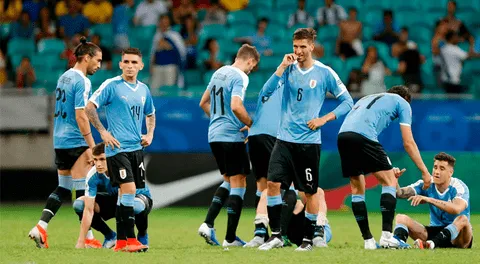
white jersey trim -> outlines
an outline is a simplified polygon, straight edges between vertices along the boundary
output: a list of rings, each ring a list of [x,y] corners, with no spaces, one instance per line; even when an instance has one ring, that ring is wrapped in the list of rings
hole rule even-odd
[[[399,123],[400,125],[405,126],[411,127],[411,125],[407,123]]]
[[[243,102],[244,98],[243,100],[242,96],[235,94],[236,95],[232,95],[232,97],[239,97]]]
[[[97,173],[96,168],[94,165],[89,171],[87,174],[85,184],[86,182],[85,191],[85,195],[86,197],[95,198],[95,196],[91,196],[89,193],[89,185],[88,183],[91,178]]]
[[[232,66],[225,66],[229,68],[230,68],[239,73],[242,78],[243,82],[243,88],[245,91],[249,83],[249,78],[247,74],[239,69],[239,68]]]
[[[84,91],[83,96],[84,100],[83,104],[85,105],[82,107],[77,107],[74,109],[81,109],[85,108],[87,103],[88,103],[88,97],[90,93],[91,89],[91,81],[86,77],[82,71],[73,68],[69,69],[79,74],[82,78],[84,82]]]
[[[339,77],[337,73],[330,67],[324,64],[319,61],[315,60],[314,65],[318,66],[322,68],[326,68],[333,76],[337,85],[341,90],[341,91],[338,95],[334,96],[337,98],[340,97],[343,93],[347,92],[347,88]],[[341,85],[338,84],[340,81]]]
[[[96,101],[98,97],[101,93],[111,82],[115,81],[122,80],[122,77],[120,76],[116,76],[116,77],[105,80],[100,86],[98,90],[90,97],[89,101],[95,104],[98,109],[99,106],[97,101]]]

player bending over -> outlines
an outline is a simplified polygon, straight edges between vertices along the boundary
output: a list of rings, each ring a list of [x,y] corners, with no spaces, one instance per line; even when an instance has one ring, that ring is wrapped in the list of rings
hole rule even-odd
[[[91,149],[95,144],[84,109],[91,94],[91,83],[86,75],[93,75],[100,67],[102,59],[102,53],[99,47],[82,37],[81,42],[75,49],[74,53],[76,60],[74,67],[68,70],[59,78],[56,88],[56,99],[54,119],[54,135],[55,163],[57,167],[58,179],[58,186],[49,196],[38,223],[29,233],[29,237],[34,240],[38,248],[48,248],[47,235],[47,226],[62,205],[62,201],[70,201],[72,188],[76,190],[76,197],[84,196],[85,178],[92,165]]]
[[[425,203],[429,203],[430,215],[430,222],[429,226],[425,226],[417,222],[405,214],[397,214],[396,219],[395,236],[405,243],[409,236],[414,240],[415,247],[432,249],[437,248],[472,248],[473,238],[472,226],[470,222],[470,213],[469,190],[465,183],[459,179],[452,177],[456,160],[453,156],[441,152],[434,157],[434,162],[432,174],[433,178],[433,183],[425,191],[424,187],[424,183],[421,179],[415,183],[403,188],[397,188],[397,197],[410,200],[413,207]],[[397,175],[401,175],[405,170],[397,171]]]
[[[391,124],[392,120],[399,119],[401,133],[405,150],[421,172],[427,188],[430,183],[430,173],[423,162],[413,137],[411,128],[412,114],[410,104],[411,96],[407,86],[394,86],[385,93],[374,94],[363,97],[355,104],[352,110],[345,119],[340,129],[338,137],[338,149],[340,154],[343,177],[350,178],[352,193],[352,210],[363,237],[365,249],[377,249],[377,244],[370,231],[365,200],[365,180],[364,175],[371,173],[376,177],[382,186],[382,192],[380,200],[380,205],[382,213],[382,234],[380,240],[380,247],[399,247],[399,241],[392,236],[392,223],[394,218],[396,205],[396,189],[397,181],[390,161],[382,146],[378,141],[378,135]]]
[[[115,232],[109,228],[105,221],[114,218],[118,197],[118,188],[111,185],[108,175],[106,159],[104,152],[105,147],[104,143],[100,143],[93,148],[93,157],[96,165],[90,171],[87,177],[85,196],[80,197],[74,202],[73,206],[75,211],[82,219],[79,236],[76,248],[83,248],[85,247],[98,248],[102,247],[102,244],[93,238],[92,234],[88,230],[90,226],[104,235],[105,239],[103,244],[103,248],[111,248],[115,245],[117,236]],[[153,202],[147,185],[145,188],[136,190],[136,196],[134,201],[135,223],[138,231],[137,238],[144,245],[148,245],[148,236],[147,232],[148,224],[148,214],[150,213]]]

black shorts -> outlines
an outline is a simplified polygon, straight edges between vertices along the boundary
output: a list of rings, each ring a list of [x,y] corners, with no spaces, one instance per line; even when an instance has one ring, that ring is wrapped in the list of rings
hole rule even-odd
[[[275,137],[264,134],[259,135],[249,136],[248,138],[249,154],[252,167],[256,180],[263,178],[267,178],[268,174],[268,167],[270,158],[276,139]]]
[[[115,218],[118,196],[116,195],[111,195],[107,193],[97,193],[96,197],[95,198],[95,203],[97,203],[100,209],[100,213],[99,213],[102,219],[106,221],[110,219]]]
[[[210,145],[213,154],[216,160],[219,169],[221,174],[228,176],[226,177],[242,174],[246,175],[250,173],[250,164],[249,159],[246,148],[246,144],[242,142],[211,142]]]
[[[55,163],[57,167],[58,170],[70,170],[76,162],[81,155],[89,148],[87,147],[76,147],[78,148],[62,149],[55,149]]]
[[[425,228],[427,232],[427,240],[431,240],[435,238],[439,232],[440,233],[443,229],[445,229],[446,226],[425,226]],[[456,248],[456,246],[454,246],[449,240],[448,245],[444,246],[447,248]],[[472,248],[473,242],[473,235],[472,238],[467,248]]]
[[[112,186],[118,186],[121,184],[134,182],[137,189],[145,188],[145,168],[143,162],[143,150],[136,150],[138,151],[127,152],[123,152],[107,158],[107,163],[108,171],[111,181]]]
[[[296,190],[309,194],[313,194],[317,192],[319,177],[319,169],[321,144],[303,144],[287,142],[277,139],[272,152],[269,164],[268,177],[269,181],[282,183],[282,189],[288,190],[293,181]]]
[[[340,155],[343,177],[349,177],[369,174],[370,173],[392,169],[391,163],[381,144],[371,140],[357,133],[351,132],[343,132],[338,135],[338,150]]]

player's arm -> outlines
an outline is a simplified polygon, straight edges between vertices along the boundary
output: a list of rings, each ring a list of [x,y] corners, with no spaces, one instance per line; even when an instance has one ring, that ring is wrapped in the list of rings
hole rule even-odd
[[[210,90],[208,89],[206,89],[200,101],[199,105],[208,117],[210,117],[210,106],[211,108]]]
[[[424,184],[427,189],[431,181],[431,176],[421,157],[418,147],[413,137],[412,131],[410,125],[400,123],[400,127],[404,148],[410,157],[422,174],[422,178],[425,184]]]
[[[85,246],[85,239],[88,231],[91,225],[92,220],[94,212],[95,198],[96,197],[89,197],[85,196],[84,201],[85,205],[81,222],[79,237],[77,241],[77,245],[76,248],[84,248]]]
[[[397,183],[396,192],[396,197],[400,199],[407,199],[411,197],[416,195],[416,194],[415,190],[411,187],[410,186],[404,187],[400,187]]]
[[[75,96],[74,100],[75,110],[75,118],[81,133],[89,147],[92,148],[95,146],[95,143],[92,135],[89,121],[87,116],[85,113],[85,108],[88,101],[88,97],[90,92],[90,88],[86,88],[87,84],[83,79],[76,82],[74,86]],[[90,87],[90,85],[87,86]]]
[[[297,57],[294,53],[290,53],[285,55],[281,63],[277,68],[277,69],[274,74],[270,77],[264,85],[260,93],[260,96],[264,96],[269,97],[280,87],[278,84],[279,82],[283,77],[285,70],[292,64],[296,61]]]
[[[155,109],[151,95],[149,91],[148,91],[144,109],[144,113],[146,117],[146,125],[147,133],[146,135],[142,135],[142,139],[141,144],[144,148],[150,145],[153,140],[154,133],[156,122]]]
[[[231,103],[231,105],[232,111],[239,120],[246,125],[246,126],[251,127],[253,123],[253,121],[250,117],[245,107],[244,107],[242,98],[239,96],[232,96]]]
[[[454,199],[450,202],[440,200],[429,197],[425,197],[427,198],[426,202],[435,206],[441,210],[450,214],[456,215],[459,214],[467,208],[467,203],[465,200],[461,199]]]

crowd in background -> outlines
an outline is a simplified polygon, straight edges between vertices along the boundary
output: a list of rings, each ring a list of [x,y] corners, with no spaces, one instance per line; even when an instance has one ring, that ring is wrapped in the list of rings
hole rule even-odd
[[[31,55],[26,55],[15,61],[8,54],[9,43],[17,39],[31,40],[37,47],[48,38],[64,41],[64,50],[52,59],[58,60],[62,70],[73,66],[76,61],[72,51],[79,42],[80,36],[88,36],[89,40],[100,46],[103,52],[103,70],[117,72],[116,59],[124,48],[135,45],[143,45],[146,80],[154,93],[166,86],[176,86],[188,90],[192,79],[184,73],[200,72],[203,79],[203,74],[231,63],[234,58],[234,52],[223,52],[230,47],[249,42],[258,49],[263,58],[281,56],[276,48],[279,44],[278,31],[284,31],[283,45],[291,45],[291,29],[305,26],[317,28],[319,36],[315,44],[314,57],[335,69],[337,65],[357,61],[356,66],[349,68],[346,74],[340,75],[350,91],[368,94],[385,91],[385,77],[391,75],[401,76],[402,81],[415,92],[421,92],[426,83],[425,77],[432,78],[435,86],[440,87],[447,93],[463,93],[468,89],[462,81],[462,63],[469,58],[479,57],[480,47],[478,28],[472,31],[465,22],[456,16],[457,5],[455,1],[437,1],[447,5],[442,7],[444,15],[431,23],[432,27],[422,31],[399,23],[393,10],[382,9],[383,16],[375,21],[355,6],[342,6],[342,3],[362,3],[367,0],[350,1],[318,0],[263,1],[243,0],[144,0],[140,1],[128,0],[107,1],[103,0],[81,1],[77,0],[52,1],[48,0],[2,0],[0,4],[0,23],[9,29],[3,32],[0,47],[0,87],[35,87],[45,75],[39,75],[41,62],[34,63]],[[216,29],[211,25],[222,25],[232,30],[232,24],[247,18],[249,14],[254,14],[255,26],[254,31],[241,30],[231,37],[227,31],[209,34],[206,29]],[[274,20],[275,9],[269,10],[270,14],[252,9],[255,5],[261,8],[271,6],[266,2],[275,2],[276,9],[289,12],[287,17]],[[429,62],[428,69],[432,74],[428,75],[422,74],[422,64]],[[241,13],[241,18],[237,20],[229,20],[229,14]],[[101,25],[107,25],[107,35],[98,30]],[[260,62],[260,69],[271,73],[270,68],[264,68]],[[224,35],[224,40],[212,36]],[[415,40],[424,41],[418,44]]]

